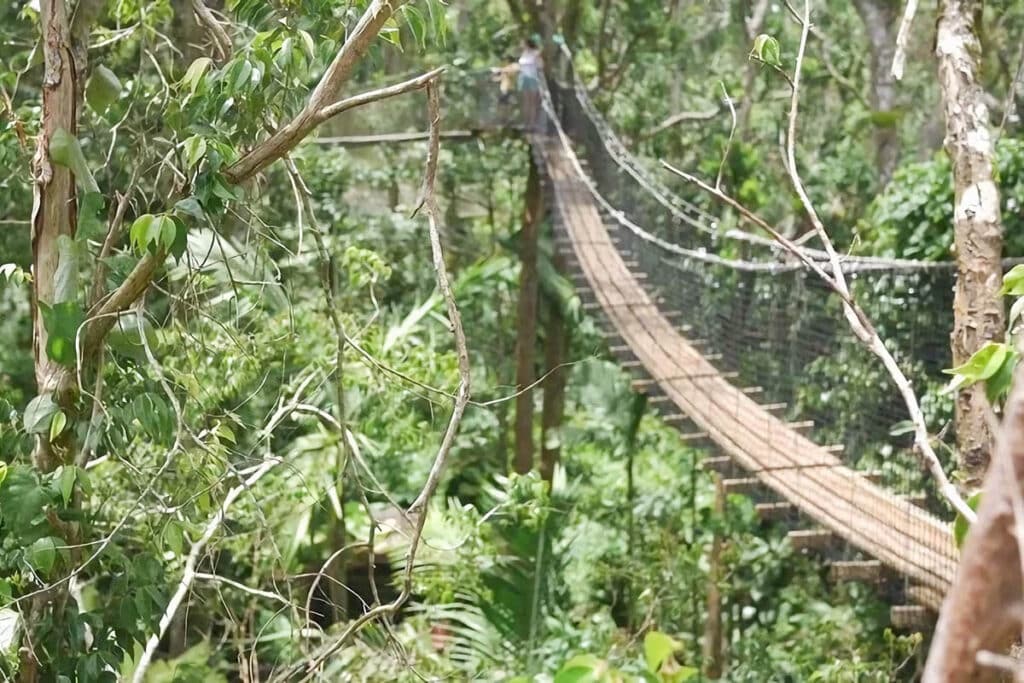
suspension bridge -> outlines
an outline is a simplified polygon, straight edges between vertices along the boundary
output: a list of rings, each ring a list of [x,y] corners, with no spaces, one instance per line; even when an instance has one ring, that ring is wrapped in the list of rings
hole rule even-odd
[[[634,375],[634,389],[647,393],[666,421],[679,427],[682,438],[711,448],[704,465],[721,473],[726,492],[751,495],[762,518],[790,524],[789,538],[797,550],[826,549],[835,578],[876,581],[892,576],[893,620],[915,627],[939,608],[956,570],[957,554],[946,509],[912,450],[905,407],[883,370],[846,327],[839,300],[808,267],[784,253],[770,238],[720,226],[718,218],[646,170],[606,124],[571,68],[545,92],[543,132],[527,133],[535,164],[544,172],[557,243],[586,309],[600,317],[612,354]],[[940,371],[950,363],[945,331],[950,329],[955,263],[846,256],[842,264],[855,294],[918,390],[944,382]],[[469,140],[486,131],[502,130],[509,119],[495,120],[496,103],[477,96],[478,111],[488,112],[485,125],[449,133],[452,140]],[[423,133],[324,139],[337,145],[422,140]],[[825,252],[809,248],[804,253],[828,266]]]

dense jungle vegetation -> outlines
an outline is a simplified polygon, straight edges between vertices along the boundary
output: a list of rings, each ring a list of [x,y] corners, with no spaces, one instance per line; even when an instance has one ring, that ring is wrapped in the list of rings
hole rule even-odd
[[[513,104],[502,104],[496,67],[507,66],[534,35],[551,79],[568,77],[562,45],[571,49],[575,73],[607,121],[651,174],[717,220],[717,230],[745,229],[738,213],[659,168],[662,159],[710,180],[790,238],[814,229],[788,176],[785,141],[803,4],[755,0],[421,0],[414,2],[351,0],[7,0],[0,19],[0,677],[21,681],[573,681],[882,681],[919,679],[928,653],[929,632],[895,628],[890,619],[891,590],[831,579],[827,558],[793,549],[787,524],[763,519],[749,496],[721,493],[720,480],[702,462],[721,453],[686,438],[635,388],[557,249],[551,199]],[[841,253],[930,261],[954,260],[954,183],[934,48],[938,13],[951,4],[971,13],[982,59],[977,77],[992,132],[1007,257],[1024,255],[1024,144],[1019,113],[1024,3],[924,2],[909,33],[903,79],[889,75],[904,3],[894,0],[816,1],[802,65],[799,164],[809,197]],[[855,353],[853,337],[799,371],[836,384],[832,394],[793,387],[792,415],[840,410],[819,436],[829,444],[861,422],[878,422],[858,446],[891,482],[923,479],[904,418],[875,419],[879,386],[890,404],[900,399],[876,359]],[[958,407],[934,372],[962,363],[949,351],[954,312],[922,306],[912,335],[935,355],[908,369],[946,472],[960,473],[949,426]],[[886,279],[863,278],[855,288],[884,336],[910,334],[899,322],[926,292],[895,300]],[[427,139],[354,145],[353,138],[430,130],[436,95],[445,134],[436,158]],[[1009,378],[1016,355],[1000,346],[999,362],[967,379]],[[771,354],[740,348],[735,365],[772,364]],[[728,258],[753,258],[737,241],[717,251]],[[931,508],[949,522],[954,514],[932,494]],[[840,305],[817,312],[844,324]]]

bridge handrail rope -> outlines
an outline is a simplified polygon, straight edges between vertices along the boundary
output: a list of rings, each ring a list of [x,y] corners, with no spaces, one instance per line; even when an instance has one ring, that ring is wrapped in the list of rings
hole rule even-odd
[[[542,79],[542,94],[543,106],[547,117],[554,126],[561,145],[575,172],[598,204],[618,223],[640,238],[668,252],[684,258],[714,265],[724,266],[738,271],[775,273],[802,270],[803,266],[798,264],[775,261],[756,262],[725,258],[703,250],[685,248],[654,235],[629,219],[623,211],[614,206],[602,195],[574,152],[572,143],[561,124],[547,85]]]
[[[725,239],[743,242],[770,249],[775,257],[790,267],[773,272],[808,269],[802,264],[793,262],[790,254],[781,248],[775,240],[736,229],[720,232],[715,227],[717,219],[702,209],[675,194],[663,183],[652,175],[626,146],[599,112],[576,71],[571,49],[562,43],[561,53],[566,62],[571,81],[571,87],[584,113],[599,135],[601,143],[612,160],[638,183],[645,192],[665,208],[673,217],[690,225],[716,240]],[[907,272],[925,270],[935,271],[956,270],[956,261],[932,261],[846,254],[842,256],[843,273],[871,271]],[[824,250],[802,246],[802,254],[816,261],[828,262],[829,256]],[[1003,258],[1005,269],[1024,262],[1024,257]],[[709,220],[711,226],[703,224],[680,208],[681,206]],[[725,259],[722,264],[735,263],[738,270],[750,270],[744,265],[752,262]],[[671,243],[661,239],[660,246]],[[829,271],[827,263],[822,266]]]

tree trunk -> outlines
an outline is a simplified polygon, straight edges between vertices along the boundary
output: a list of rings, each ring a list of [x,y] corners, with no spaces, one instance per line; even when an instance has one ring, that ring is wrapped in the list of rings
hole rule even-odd
[[[526,190],[524,213],[520,238],[520,252],[521,268],[519,282],[519,296],[517,318],[516,359],[516,383],[519,393],[516,398],[515,435],[515,455],[514,470],[523,475],[532,469],[534,457],[533,418],[533,392],[529,387],[535,380],[535,357],[538,297],[537,249],[543,202],[539,171],[536,164],[531,158]]]
[[[566,368],[562,366],[568,354],[569,337],[566,322],[558,302],[548,299],[548,327],[546,332],[545,355],[546,377],[543,390],[541,469],[542,478],[550,482],[556,465],[560,461],[561,439],[560,432],[564,416],[566,380]],[[556,268],[560,267],[559,260],[556,254]]]
[[[545,299],[547,306],[547,328],[545,340],[545,361],[546,377],[543,393],[541,468],[542,477],[550,483],[556,466],[560,459],[562,437],[560,432],[564,418],[567,368],[563,367],[569,353],[570,332],[559,301],[548,295]],[[559,250],[555,249],[552,258],[552,263],[557,273],[565,272],[565,261]]]
[[[1024,367],[1018,365],[990,471],[986,477],[978,515],[966,538],[956,576],[942,608],[923,677],[924,683],[999,681],[1001,677],[996,669],[977,665],[976,658],[981,649],[1002,654],[1020,633],[1020,608],[1022,596],[1021,554],[1015,526],[1024,523],[1024,519],[1016,519],[1014,507],[1019,505],[1017,515],[1024,513]]]
[[[720,531],[715,531],[708,558],[707,603],[706,607],[707,617],[705,622],[702,646],[704,676],[710,679],[719,679],[723,672],[723,654],[722,598],[719,586],[722,574],[722,562],[721,557],[723,540]],[[717,517],[723,518],[725,511],[725,494],[721,476],[714,474],[715,493],[714,510]]]
[[[77,220],[75,180],[71,170],[52,161],[50,153],[51,140],[60,129],[74,137],[77,127],[77,98],[71,29],[65,0],[44,0],[40,7],[44,64],[42,91],[42,123],[33,164],[35,178],[32,226],[33,286],[33,344],[35,373],[38,395],[48,395],[70,416],[73,412],[76,395],[76,383],[73,369],[50,359],[47,350],[47,332],[44,326],[41,307],[74,301],[78,293],[74,278],[58,280],[62,243],[74,238]],[[63,462],[70,461],[74,455],[73,429],[67,429],[52,444],[45,434],[37,436],[32,462],[42,472],[50,472]],[[71,250],[65,246],[64,253],[70,257]]]
[[[1002,277],[1001,259],[1002,233],[999,192],[993,174],[994,149],[989,130],[989,117],[979,80],[979,44],[974,14],[980,9],[980,2],[973,0],[942,0],[937,30],[936,50],[946,125],[945,148],[952,162],[955,191],[954,224],[958,274],[954,299],[954,325],[951,342],[954,365],[960,365],[988,341],[1002,338],[1004,330],[1003,302],[998,294]],[[992,437],[987,421],[989,406],[982,386],[978,384],[959,393],[956,404],[956,429],[960,463],[969,490],[981,484],[990,456]]]
[[[891,73],[891,68],[895,51],[895,35],[899,17],[898,3],[893,0],[855,0],[854,4],[864,26],[870,47],[871,59],[871,81],[870,100],[873,110],[875,129],[875,156],[881,187],[885,187],[891,179],[899,160],[900,152],[900,136],[895,118],[896,98],[896,83]]]

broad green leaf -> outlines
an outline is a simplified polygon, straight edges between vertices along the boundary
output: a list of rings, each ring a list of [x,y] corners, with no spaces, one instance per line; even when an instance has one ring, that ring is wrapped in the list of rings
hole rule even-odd
[[[105,197],[99,192],[82,192],[78,198],[78,223],[75,237],[77,241],[100,240],[105,236],[105,224],[103,218],[103,213],[105,206]]]
[[[1018,354],[1011,349],[995,374],[985,381],[986,396],[991,403],[995,403],[1003,399],[1007,395],[1013,380],[1014,373],[1018,360]]]
[[[205,218],[205,214],[198,200],[194,197],[188,197],[177,202],[174,206],[174,213],[180,216],[187,216],[197,220],[201,221]]]
[[[306,30],[299,29],[298,32],[309,60],[314,60],[316,56],[315,51],[315,43],[311,35]]]
[[[1024,295],[1024,264],[1018,264],[1009,270],[1003,277],[1003,284],[1000,290],[1000,295],[1007,295],[1020,296]]]
[[[130,406],[130,417],[138,422],[144,433],[155,442],[161,443],[169,441],[173,436],[175,425],[175,414],[165,399],[157,394],[146,392],[138,395],[134,398]]]
[[[212,64],[212,60],[207,57],[200,57],[192,62],[180,82],[181,86],[188,87],[191,93],[195,93],[199,83]]]
[[[170,216],[164,215],[159,215],[154,221],[151,231],[156,231],[158,243],[158,246],[168,252],[175,243],[177,232],[177,227],[174,221]]]
[[[185,157],[186,166],[188,170],[193,169],[207,152],[207,142],[202,136],[194,135],[184,141],[183,146]]]
[[[53,537],[43,537],[34,542],[28,549],[27,553],[29,562],[35,570],[45,575],[49,573],[55,563],[57,552],[57,540]]]
[[[678,644],[672,638],[665,634],[657,631],[651,631],[644,637],[644,647],[645,661],[647,668],[650,672],[655,673],[660,669],[662,665],[673,653],[678,648]]]
[[[0,487],[6,479],[8,471],[8,465],[4,462],[0,462]]]
[[[122,91],[122,86],[118,78],[110,69],[103,65],[97,65],[88,81],[85,94],[86,99],[91,108],[97,112],[102,113],[114,102],[119,98]]]
[[[73,300],[50,305],[40,302],[39,309],[47,335],[46,351],[49,358],[68,367],[73,367],[76,361],[75,341],[79,328],[84,321],[84,314],[78,302]]]
[[[55,131],[50,140],[49,150],[52,161],[71,170],[78,182],[89,192],[98,193],[100,190],[88,166],[78,140],[62,127]]]
[[[174,520],[169,520],[164,527],[161,535],[164,545],[173,552],[178,555],[182,555],[184,544],[184,533],[180,524]]]
[[[151,214],[144,214],[135,219],[129,231],[130,240],[133,247],[136,251],[141,252],[145,251],[152,244],[157,244],[159,237],[159,231],[162,225],[161,223],[157,222],[157,217]]]
[[[958,548],[962,548],[964,541],[969,529],[970,523],[963,516],[958,513],[955,519],[953,528],[955,543]],[[973,510],[977,511],[981,501],[981,493],[979,492],[970,497],[967,502],[968,506]]]
[[[31,434],[46,434],[50,427],[50,423],[54,415],[60,410],[58,405],[53,400],[50,394],[42,394],[32,399],[26,408],[23,417],[23,424],[25,431]]]
[[[242,60],[234,73],[233,84],[233,90],[244,90],[249,85],[249,81],[253,70],[252,64],[247,60]]]
[[[54,276],[54,285],[53,303],[62,303],[75,300],[79,292],[79,254],[76,243],[68,235],[61,235],[57,237],[58,263]]]
[[[585,683],[598,680],[599,673],[605,668],[605,663],[594,655],[586,654],[573,657],[564,664],[554,678],[553,683]]]
[[[50,424],[49,435],[49,441],[51,442],[55,441],[64,430],[67,424],[67,419],[66,415],[62,410],[58,410],[53,416]]]
[[[964,364],[955,368],[943,370],[947,374],[961,375],[970,383],[987,379],[996,374],[1010,353],[1010,349],[1006,344],[994,342],[988,342],[980,349]]]
[[[8,282],[12,282],[16,284],[22,284],[31,280],[31,276],[23,269],[15,263],[5,263],[0,266],[0,276],[3,276]]]
[[[78,477],[78,468],[74,466],[69,466],[65,465],[60,468],[60,472],[58,478],[58,484],[61,495],[65,505],[69,504],[73,494],[76,481]]]
[[[772,66],[781,67],[781,52],[778,40],[767,34],[761,34],[756,37],[750,55]]]

